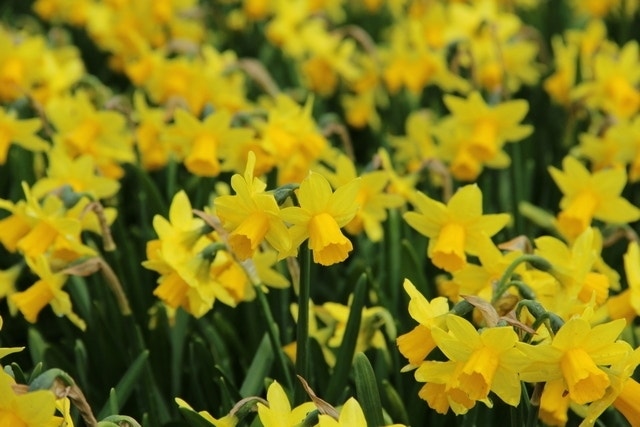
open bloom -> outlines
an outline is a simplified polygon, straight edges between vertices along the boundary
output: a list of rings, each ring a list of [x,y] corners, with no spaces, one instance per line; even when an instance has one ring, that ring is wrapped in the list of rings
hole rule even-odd
[[[324,265],[331,265],[345,260],[353,247],[351,241],[339,230],[353,219],[358,209],[356,198],[359,184],[359,180],[355,179],[332,192],[328,180],[318,173],[310,173],[308,177],[302,182],[297,193],[299,207],[290,207],[282,209],[281,214],[284,220],[292,224],[290,231],[293,244],[291,250],[296,250],[305,239],[309,238],[309,247],[313,252],[314,262]]]
[[[473,325],[463,318],[455,315],[448,315],[446,319],[448,333],[439,328],[433,328],[432,333],[436,344],[449,359],[463,365],[457,376],[457,387],[473,400],[482,400],[487,398],[490,390],[497,395],[506,403],[513,406],[517,406],[520,400],[521,388],[518,372],[525,363],[525,358],[523,353],[515,347],[518,337],[512,327],[499,327],[485,328],[479,333]]]
[[[280,216],[280,210],[274,196],[263,191],[267,185],[253,175],[256,159],[254,153],[250,152],[244,176],[237,174],[232,177],[231,186],[236,191],[236,195],[219,196],[214,202],[217,214],[226,230],[230,232],[228,242],[238,259],[243,260],[250,258],[255,252],[261,242],[265,240],[282,255],[287,253],[290,249],[291,243],[288,230]]]
[[[303,420],[307,414],[315,409],[315,405],[311,402],[306,402],[292,409],[288,398],[284,390],[280,384],[274,381],[269,387],[267,391],[267,397],[268,405],[258,402],[258,416],[264,427],[271,427],[292,426],[299,425]]]
[[[498,214],[482,215],[482,193],[477,185],[468,185],[459,189],[449,201],[447,205],[430,198],[421,192],[416,192],[414,203],[419,212],[408,212],[403,216],[409,225],[430,239],[427,254],[435,265],[447,271],[452,272],[460,269],[466,265],[466,253],[477,255],[482,251],[484,246],[491,243],[490,238],[506,225],[509,220],[509,214]]]
[[[551,342],[537,345],[531,345],[524,343],[516,343],[517,347],[521,349],[532,363],[520,372],[521,379],[528,382],[547,382],[562,378],[571,400],[579,404],[585,404],[602,398],[610,384],[610,379],[601,367],[610,365],[618,362],[627,356],[633,350],[625,341],[614,341],[625,326],[625,321],[621,319],[598,325],[592,328],[588,321],[580,317],[574,317],[562,326]]]
[[[591,223],[594,218],[608,223],[625,224],[640,219],[640,210],[620,195],[626,183],[627,177],[625,169],[609,169],[598,171],[592,174],[574,157],[568,156],[563,159],[563,172],[551,166],[549,172],[563,194],[560,204],[561,211],[557,219],[557,225],[561,232],[571,240],[584,231]]]
[[[62,420],[54,415],[55,411],[55,396],[50,390],[42,390],[32,391],[22,394],[18,394],[13,390],[12,385],[16,383],[13,378],[6,372],[0,371],[0,426],[23,427],[57,427],[61,425]]]

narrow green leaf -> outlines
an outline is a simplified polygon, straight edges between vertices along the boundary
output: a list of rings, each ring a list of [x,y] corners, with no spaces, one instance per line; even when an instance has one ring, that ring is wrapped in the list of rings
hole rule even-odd
[[[31,357],[33,364],[40,362],[44,359],[44,354],[46,350],[49,346],[44,340],[41,334],[34,328],[30,327],[28,330],[28,343],[27,347]]]
[[[77,373],[78,377],[76,382],[77,382],[82,386],[80,387],[86,388],[90,384],[88,370],[88,361],[87,350],[83,342],[79,339],[75,341],[74,349],[75,357],[75,365],[77,369]]]
[[[10,368],[13,374],[14,380],[15,378],[16,383],[23,384],[27,384],[27,380],[25,375],[20,366],[14,362],[15,363],[11,363]]]
[[[112,388],[111,387],[109,396],[106,407],[107,406],[110,413],[115,414],[119,412],[119,405],[117,397],[117,394],[114,388]]]
[[[98,418],[102,419],[109,415],[117,414],[121,408],[119,405],[123,405],[127,400],[136,385],[140,380],[141,375],[148,359],[149,351],[145,350],[135,359],[116,386],[111,392],[119,397],[116,401],[117,406],[114,411],[111,400],[111,394],[109,400],[98,414]]]
[[[376,379],[373,369],[367,357],[362,353],[356,353],[354,360],[354,371],[357,399],[363,410],[368,426],[375,427],[384,425],[381,402]]]
[[[381,381],[382,386],[381,391],[381,398],[384,403],[384,406],[392,420],[405,425],[410,425],[408,414],[403,401],[396,389],[391,384],[387,379]]]
[[[183,362],[186,334],[188,324],[190,316],[188,313],[181,309],[176,311],[175,321],[170,330],[171,356],[171,385],[172,395],[177,396],[181,394],[181,380],[183,368]]]
[[[250,366],[245,376],[245,380],[241,386],[240,391],[241,396],[245,397],[259,395],[262,391],[264,387],[264,380],[268,375],[274,361],[274,354],[268,335],[265,333],[260,343]]]
[[[342,342],[338,351],[336,359],[336,363],[324,399],[331,403],[338,403],[338,400],[346,385],[351,367],[360,329],[362,311],[364,306],[367,288],[367,276],[363,273],[360,277],[356,285],[353,298]]]

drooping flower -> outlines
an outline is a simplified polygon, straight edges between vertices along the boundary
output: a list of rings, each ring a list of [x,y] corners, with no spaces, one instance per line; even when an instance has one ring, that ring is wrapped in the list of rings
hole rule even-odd
[[[351,241],[343,235],[340,229],[353,219],[358,209],[356,195],[360,184],[358,179],[353,180],[332,192],[329,182],[320,174],[311,172],[301,184],[297,192],[299,206],[283,208],[281,212],[282,218],[293,226],[290,229],[292,241],[292,251],[296,251],[299,246],[304,240],[309,239],[309,247],[313,252],[314,262],[324,265],[331,265],[345,260],[353,247]]]
[[[404,214],[404,218],[410,226],[430,239],[427,251],[427,255],[436,266],[450,272],[458,270],[466,265],[466,253],[476,255],[482,252],[484,245],[491,244],[490,238],[503,228],[509,222],[509,214],[482,214],[482,193],[477,185],[467,185],[456,192],[446,205],[431,198],[419,191],[415,193],[414,203],[419,212],[408,212]]]
[[[267,391],[267,396],[268,406],[258,401],[258,416],[264,427],[273,427],[292,426],[300,424],[307,414],[315,409],[315,405],[311,402],[306,402],[292,409],[288,398],[283,388],[278,382],[274,381],[269,387]]]

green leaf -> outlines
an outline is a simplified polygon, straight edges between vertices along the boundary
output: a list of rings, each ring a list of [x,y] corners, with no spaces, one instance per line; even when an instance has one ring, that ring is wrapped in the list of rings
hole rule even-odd
[[[403,401],[396,389],[391,384],[387,379],[383,379],[381,383],[382,386],[381,391],[381,398],[384,403],[384,406],[392,420],[405,425],[410,425],[408,414]]]
[[[244,382],[241,386],[240,391],[241,396],[245,397],[259,395],[264,388],[264,381],[272,367],[274,360],[274,353],[268,335],[265,333],[260,343],[250,366],[246,373]]]
[[[337,403],[347,383],[349,372],[351,368],[360,329],[361,319],[366,296],[367,286],[367,276],[363,273],[360,277],[356,285],[353,298],[342,342],[338,351],[336,359],[336,363],[324,398],[331,403]]]
[[[109,400],[98,414],[98,418],[102,419],[109,415],[116,414],[120,411],[121,407],[127,400],[136,385],[140,382],[140,377],[147,362],[149,354],[149,350],[144,350],[133,362],[111,393],[116,395],[119,399],[116,399],[116,410],[112,407],[111,396]]]
[[[367,357],[362,353],[356,353],[354,360],[354,371],[357,399],[363,410],[368,426],[376,427],[384,425],[382,409],[376,378],[372,367]]]

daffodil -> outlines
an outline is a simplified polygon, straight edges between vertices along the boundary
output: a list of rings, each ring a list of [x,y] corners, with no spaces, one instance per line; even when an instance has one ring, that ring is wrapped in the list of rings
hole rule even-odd
[[[199,176],[214,177],[221,172],[220,159],[224,158],[225,147],[239,144],[253,136],[253,130],[246,128],[236,128],[231,126],[232,114],[225,110],[217,110],[201,121],[192,114],[182,109],[175,111],[174,124],[171,130],[171,140],[177,144],[182,145],[185,153],[184,164],[189,171]]]
[[[418,394],[420,398],[426,401],[430,408],[434,409],[438,414],[445,414],[451,409],[457,415],[466,414],[470,409],[474,407],[477,401],[469,397],[467,393],[459,388],[459,383],[458,376],[464,366],[463,362],[448,361],[444,362],[436,361],[423,361],[415,372],[415,378],[417,382],[427,382],[420,390]],[[490,400],[484,398],[483,403],[490,407],[493,405]]]
[[[447,315],[446,320],[448,333],[439,328],[432,328],[432,335],[438,347],[450,360],[462,364],[462,368],[458,374],[457,381],[457,387],[473,400],[482,400],[487,398],[491,390],[506,403],[512,406],[517,406],[520,400],[521,390],[520,381],[518,374],[520,368],[526,364],[525,356],[515,345],[519,338],[512,327],[490,327],[478,332],[473,325],[463,318],[455,315]]]
[[[433,338],[431,330],[434,326],[445,327],[445,316],[449,311],[449,305],[446,298],[442,297],[437,297],[429,301],[416,288],[410,280],[405,278],[403,286],[410,298],[408,309],[410,316],[419,323],[413,330],[397,337],[397,343],[399,350],[403,356],[407,358],[409,363],[409,368],[415,368],[425,359],[432,350],[436,348],[436,343]]]
[[[351,397],[345,402],[340,411],[338,419],[336,419],[329,415],[325,414],[319,414],[317,427],[367,427],[366,419],[363,411],[359,403],[355,398]],[[388,427],[402,427],[399,423]]]
[[[39,198],[44,196],[48,193],[60,189],[65,186],[69,186],[75,193],[84,193],[89,195],[95,199],[101,199],[113,197],[118,192],[120,185],[118,181],[112,178],[96,174],[96,167],[94,158],[88,155],[84,154],[74,158],[70,157],[64,150],[57,148],[48,153],[49,166],[45,177],[40,178],[33,186],[32,191],[34,197]]]
[[[268,406],[258,401],[258,416],[264,427],[271,427],[294,426],[300,424],[308,413],[315,409],[315,405],[311,402],[306,402],[292,409],[288,398],[283,388],[278,382],[274,381],[269,387],[267,391],[267,396]]]
[[[221,418],[217,419],[212,416],[209,412],[205,411],[199,411],[196,413],[205,420],[215,427],[235,427],[238,423],[238,419],[234,414],[229,414]],[[187,402],[179,398],[175,398],[175,401],[180,409],[184,408],[190,411],[196,412]]]
[[[25,258],[28,266],[38,277],[39,279],[25,290],[15,293],[10,296],[12,302],[24,316],[27,321],[35,323],[42,309],[49,304],[57,316],[65,316],[73,323],[81,329],[85,329],[85,322],[81,319],[73,312],[72,303],[69,294],[63,290],[68,277],[65,273],[52,271],[49,261],[43,254],[35,258]]]
[[[482,192],[476,185],[467,185],[456,192],[446,205],[427,196],[419,191],[415,193],[414,203],[419,212],[408,212],[404,214],[404,218],[410,226],[430,239],[427,251],[427,255],[436,266],[450,272],[463,268],[466,264],[466,254],[477,255],[482,252],[484,245],[491,244],[490,238],[504,227],[509,221],[509,214],[482,214]]]
[[[84,154],[91,156],[101,173],[105,176],[116,179],[121,177],[125,173],[120,163],[133,162],[134,154],[131,135],[126,126],[126,120],[123,115],[115,111],[97,109],[93,104],[88,93],[84,91],[78,91],[73,94],[52,99],[46,106],[46,115],[56,129],[53,139],[54,146],[63,149],[70,157],[74,158]]]
[[[387,209],[398,207],[404,204],[404,200],[399,194],[390,194],[386,192],[390,179],[388,171],[373,171],[360,174],[360,185],[356,198],[359,208],[354,218],[345,226],[345,230],[355,236],[364,230],[368,238],[373,241],[380,241],[383,237],[383,230],[382,223],[387,217]],[[331,184],[334,189],[358,177],[354,163],[345,154],[339,154],[335,161],[335,172],[331,172],[327,168],[317,167]]]
[[[485,102],[479,92],[472,92],[466,99],[450,95],[444,96],[444,101],[451,114],[440,123],[440,130],[436,133],[441,143],[441,154],[444,160],[452,164],[452,171],[457,170],[453,167],[465,153],[480,164],[498,168],[508,166],[510,161],[503,148],[507,142],[517,142],[531,134],[533,130],[532,126],[520,124],[529,109],[528,103],[524,100],[515,100],[504,102],[494,105],[490,105]],[[469,178],[476,179],[470,174]]]
[[[324,265],[331,265],[345,260],[353,247],[351,241],[339,230],[352,220],[357,213],[358,207],[356,198],[360,180],[355,179],[332,192],[329,182],[320,174],[311,172],[301,184],[296,194],[300,206],[282,208],[281,215],[284,220],[293,225],[290,229],[292,241],[292,250],[296,250],[304,240],[309,239],[309,247],[313,252],[314,262]]]
[[[280,216],[280,210],[274,196],[265,192],[266,184],[258,178],[254,177],[255,155],[251,152],[248,159],[244,177],[238,174],[234,175],[231,180],[231,185],[237,195],[218,196],[214,202],[216,214],[220,219],[224,228],[229,232],[228,241],[232,250],[239,260],[244,260],[252,257],[259,245],[265,240],[283,256],[290,251],[291,243],[288,230]]]
[[[63,419],[55,416],[55,396],[51,391],[47,390],[30,391],[23,394],[18,394],[13,390],[12,385],[16,383],[13,378],[6,372],[0,370],[0,426],[31,427],[59,427]]]
[[[632,350],[629,344],[621,340],[615,341],[625,326],[625,321],[620,319],[592,327],[586,319],[581,317],[574,317],[565,323],[554,337],[552,341],[534,345],[523,343],[516,343],[517,347],[523,352],[531,363],[520,371],[520,379],[529,382],[546,382],[563,379],[568,394],[573,401],[579,404],[583,404],[595,401],[603,397],[611,382],[603,368],[618,362],[627,356]]]
[[[627,251],[624,255],[624,266],[628,287],[619,294],[609,297],[606,302],[606,306],[611,319],[625,318],[629,324],[636,316],[640,315],[640,250],[637,242],[634,241],[629,243]]]
[[[591,223],[594,218],[608,223],[623,224],[636,221],[640,218],[640,210],[620,195],[628,179],[624,169],[609,169],[596,172],[592,174],[574,157],[566,156],[563,160],[563,171],[559,170],[553,167],[549,167],[549,172],[563,194],[560,204],[561,211],[557,218],[557,225],[560,231],[570,239],[573,239],[585,230]]]
[[[0,165],[5,165],[10,146],[14,144],[18,145],[27,150],[39,152],[45,151],[49,148],[49,144],[37,135],[38,130],[42,127],[42,123],[39,118],[23,119],[17,119],[15,111],[7,110],[0,106]]]

